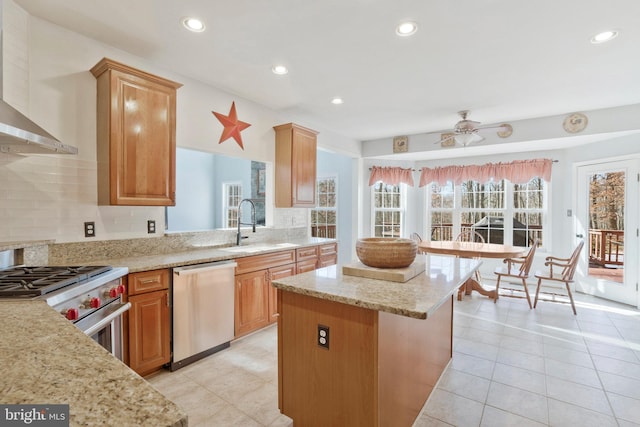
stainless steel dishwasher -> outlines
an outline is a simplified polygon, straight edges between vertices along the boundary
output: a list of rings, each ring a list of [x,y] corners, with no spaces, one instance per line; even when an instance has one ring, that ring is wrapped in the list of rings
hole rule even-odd
[[[234,337],[234,278],[236,263],[232,261],[224,261],[177,268],[173,268],[172,305],[172,358],[170,366],[173,371],[230,346],[230,342]]]

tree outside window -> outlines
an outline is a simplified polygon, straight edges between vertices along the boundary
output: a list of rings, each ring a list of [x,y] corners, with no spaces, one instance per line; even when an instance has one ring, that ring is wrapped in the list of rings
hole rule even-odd
[[[527,246],[536,238],[542,243],[544,222],[546,213],[546,189],[544,180],[536,177],[525,184],[513,184],[506,180],[481,183],[477,181],[466,181],[455,187],[451,181],[442,186],[435,183],[428,186],[429,196],[428,216],[431,233],[431,240],[454,240],[459,233],[466,230],[476,231],[482,235],[486,242],[522,246]]]
[[[312,237],[318,237],[335,238],[337,225],[337,177],[317,178],[316,196],[317,194],[317,206],[311,210],[311,233]]]

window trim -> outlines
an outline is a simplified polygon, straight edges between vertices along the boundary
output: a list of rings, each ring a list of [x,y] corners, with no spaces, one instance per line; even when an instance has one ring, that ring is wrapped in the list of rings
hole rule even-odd
[[[335,216],[335,235],[337,238],[338,232],[338,212],[339,202],[338,198],[339,190],[339,182],[337,174],[327,174],[329,175],[316,176],[316,206],[310,209],[309,215],[311,216],[309,223],[312,228],[314,224],[313,221],[312,214],[314,210],[319,211],[333,211]],[[318,182],[321,180],[328,180],[333,178],[334,184],[335,205],[331,208],[325,207],[319,207],[319,194],[317,191]],[[324,225],[327,226],[326,222]]]
[[[400,212],[400,224],[399,237],[407,236],[406,229],[406,217],[407,203],[408,185],[404,183],[396,184],[399,186],[400,200],[400,208],[375,208],[375,188],[380,182],[385,183],[382,181],[377,181],[372,185],[370,187],[370,213],[371,217],[370,224],[370,235],[375,237],[375,230],[376,226],[375,221],[377,211],[393,212],[398,211]]]
[[[244,190],[242,181],[239,180],[235,181],[225,181],[221,183],[222,187],[222,221],[227,229],[236,228],[237,224],[234,226],[229,225],[228,211],[231,209],[238,210],[237,206],[233,207],[229,207],[228,203],[229,194],[228,190],[230,186],[235,186],[239,187],[240,191],[239,196],[239,201],[243,200],[242,199]]]
[[[515,184],[505,178],[505,190],[504,195],[505,199],[504,208],[500,209],[491,208],[481,209],[485,211],[492,211],[501,212],[504,218],[513,218],[516,212],[521,212],[542,213],[542,242],[545,246],[538,248],[543,250],[551,245],[551,209],[550,205],[551,197],[551,183],[539,177],[543,183],[543,209],[524,209],[520,208],[516,209],[513,204],[514,188]],[[452,219],[452,240],[462,230],[461,219],[463,213],[475,211],[477,209],[462,208],[462,185],[454,185],[454,204],[453,208],[432,207],[431,203],[431,199],[434,193],[432,191],[432,183],[424,186],[426,204],[425,227],[425,235],[431,241],[431,232],[433,229],[432,218],[433,212],[451,213]],[[512,221],[504,221],[504,244],[513,245],[513,226]]]

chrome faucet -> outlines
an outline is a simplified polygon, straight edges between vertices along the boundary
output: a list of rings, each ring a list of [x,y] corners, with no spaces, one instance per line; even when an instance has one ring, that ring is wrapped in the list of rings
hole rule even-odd
[[[236,245],[240,246],[241,239],[249,237],[242,237],[240,227],[242,225],[252,225],[252,230],[254,234],[256,231],[256,219],[255,206],[254,202],[250,199],[242,199],[238,205],[238,226],[236,240]],[[251,213],[252,223],[242,223],[241,207],[244,202],[249,202],[251,205]]]

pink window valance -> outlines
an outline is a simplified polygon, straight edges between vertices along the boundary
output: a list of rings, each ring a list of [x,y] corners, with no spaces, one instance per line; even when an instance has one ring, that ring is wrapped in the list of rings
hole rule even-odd
[[[443,185],[450,180],[456,185],[463,183],[461,182],[472,180],[482,182],[486,182],[492,179],[496,181],[507,179],[513,183],[518,184],[523,184],[535,177],[539,177],[548,182],[551,178],[552,159],[535,159],[533,160],[515,161],[507,163],[490,163],[483,165],[451,166],[432,168],[422,168],[419,186],[422,187],[432,182]]]
[[[383,167],[373,166],[371,169],[371,173],[369,183],[370,187],[378,181],[382,181],[386,184],[395,185],[402,183],[413,186],[414,182],[411,168],[389,167]]]

